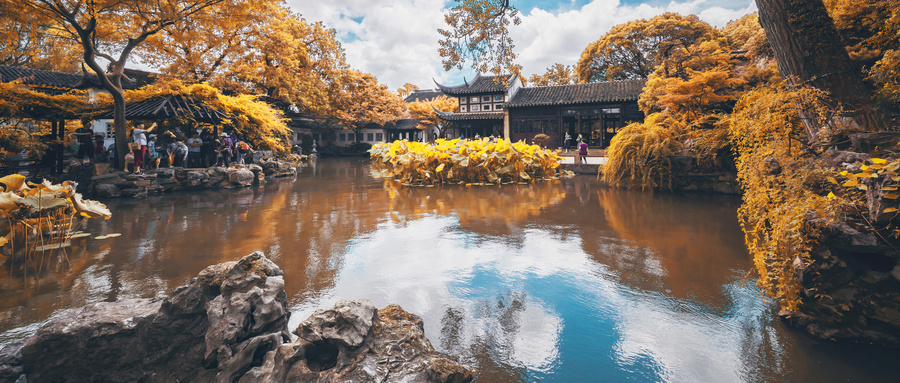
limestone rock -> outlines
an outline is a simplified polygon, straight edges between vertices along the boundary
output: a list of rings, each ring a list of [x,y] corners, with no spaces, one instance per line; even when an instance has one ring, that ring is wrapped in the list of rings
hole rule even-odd
[[[227,170],[229,182],[236,185],[243,186],[249,186],[253,184],[255,176],[253,172],[245,168],[232,168]]]
[[[129,299],[121,301],[96,303],[69,311],[45,324],[37,333],[19,345],[11,345],[0,352],[0,378],[23,372],[29,382],[86,381],[120,382],[235,381],[252,367],[261,363],[261,357],[289,339],[286,327],[289,315],[281,270],[259,252],[247,256],[238,261],[210,267],[186,285],[178,288],[165,299]]]
[[[299,337],[311,342],[325,342],[343,345],[344,347],[353,348],[359,347],[365,339],[376,317],[376,308],[366,299],[354,301],[342,300],[338,301],[332,309],[326,310],[318,310],[302,323],[294,332]]]
[[[0,350],[0,382],[15,382],[23,373],[29,383],[72,381],[133,382],[273,382],[470,382],[475,374],[448,355],[437,353],[425,337],[421,318],[392,305],[378,311],[368,300],[340,301],[331,309],[318,311],[300,325],[296,331],[300,337],[291,343],[287,327],[289,315],[282,271],[261,253],[257,252],[237,260],[207,267],[186,285],[177,288],[169,295],[151,299],[131,299],[115,302],[100,302],[69,311],[48,322],[31,337]]]
[[[120,191],[118,187],[114,184],[108,183],[101,183],[93,185],[93,194],[99,198],[108,198],[117,197],[120,195]]]
[[[436,352],[424,335],[422,319],[393,304],[377,311],[368,300],[349,301],[341,299],[331,310],[319,310],[299,326],[295,333],[300,336],[296,341],[280,346],[266,355],[263,364],[250,370],[239,382],[278,382],[293,381],[316,382],[385,382],[470,382],[474,376],[474,371],[466,368],[450,357]]]

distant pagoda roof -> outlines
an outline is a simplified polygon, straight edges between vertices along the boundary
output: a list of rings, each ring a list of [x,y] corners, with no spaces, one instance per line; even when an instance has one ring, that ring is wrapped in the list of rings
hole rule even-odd
[[[507,107],[521,107],[555,105],[568,105],[604,102],[635,101],[639,98],[646,80],[640,79],[605,82],[598,82],[564,85],[520,88],[512,99],[507,103]]]
[[[448,86],[440,84],[435,81],[440,91],[448,95],[454,96],[465,95],[491,93],[498,93],[505,92],[511,83],[516,80],[518,74],[507,75],[483,76],[477,73],[476,76],[472,81],[464,81],[464,84],[452,86]]]
[[[447,121],[464,121],[487,120],[504,120],[504,112],[501,111],[497,112],[486,112],[464,113],[459,113],[445,112],[435,109],[436,115],[440,118]]]
[[[429,101],[437,97],[446,96],[446,94],[439,90],[425,89],[427,90],[416,90],[409,94],[404,100],[404,101],[408,103],[413,102],[418,102]]]

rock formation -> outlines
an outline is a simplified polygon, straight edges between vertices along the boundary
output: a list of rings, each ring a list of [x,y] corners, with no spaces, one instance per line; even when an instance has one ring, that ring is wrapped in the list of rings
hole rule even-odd
[[[379,382],[383,381],[470,382],[474,374],[449,357],[436,352],[425,337],[421,319],[393,305],[377,311],[368,300],[338,302],[332,310],[319,310],[294,331],[300,337],[291,343],[287,326],[289,315],[282,270],[257,251],[241,259],[208,267],[188,283],[164,297],[95,303],[71,310],[45,324],[31,337],[0,350],[0,382],[15,382],[23,373],[29,383],[73,381],[134,382],[233,382],[338,381]]]

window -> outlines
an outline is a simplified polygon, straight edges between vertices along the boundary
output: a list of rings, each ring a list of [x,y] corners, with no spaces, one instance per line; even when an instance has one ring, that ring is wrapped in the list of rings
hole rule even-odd
[[[503,104],[494,104],[494,110],[503,110]]]
[[[367,136],[367,141],[374,141],[374,133],[368,133]]]
[[[339,136],[339,141],[346,141],[346,135],[344,133],[340,133]]]
[[[459,100],[459,104],[465,104],[467,102],[467,98],[465,97],[460,97]]]
[[[491,106],[490,104],[486,104],[483,106],[483,110],[486,111],[487,111],[491,110]]]
[[[489,102],[490,100],[490,96],[483,96],[482,99],[483,102]]]
[[[479,105],[471,105],[470,108],[471,112],[478,112],[480,107]]]
[[[460,111],[461,112],[467,112],[467,107],[466,105],[462,105],[459,107]]]
[[[376,141],[383,141],[383,134],[381,133],[377,133],[375,134],[376,136]]]
[[[494,97],[494,101],[501,101],[501,102],[503,101],[503,97],[505,96],[502,95],[495,95]]]
[[[355,134],[353,133],[347,133],[347,141],[355,141]]]
[[[475,96],[471,97],[470,101],[471,103],[475,103],[479,102],[479,98],[478,96]]]

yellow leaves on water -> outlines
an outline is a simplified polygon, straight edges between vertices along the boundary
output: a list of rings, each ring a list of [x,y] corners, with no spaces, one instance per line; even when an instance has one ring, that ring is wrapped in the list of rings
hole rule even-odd
[[[853,187],[858,185],[858,181],[854,179],[850,180],[849,180],[843,183],[842,186],[847,187]]]
[[[110,210],[103,204],[97,201],[89,200],[82,200],[82,195],[79,193],[75,193],[71,200],[75,209],[83,216],[90,218],[103,218],[108,219],[112,216]]]
[[[433,143],[398,141],[390,143],[377,144],[369,151],[375,168],[379,169],[382,175],[392,177],[404,184],[413,185],[429,185],[447,183],[457,183],[479,185],[508,183],[535,180],[553,179],[562,176],[571,176],[570,172],[561,172],[557,170],[562,159],[556,152],[520,142],[512,143],[502,138],[493,143],[489,138],[474,140],[455,139],[451,140],[438,139]]]

